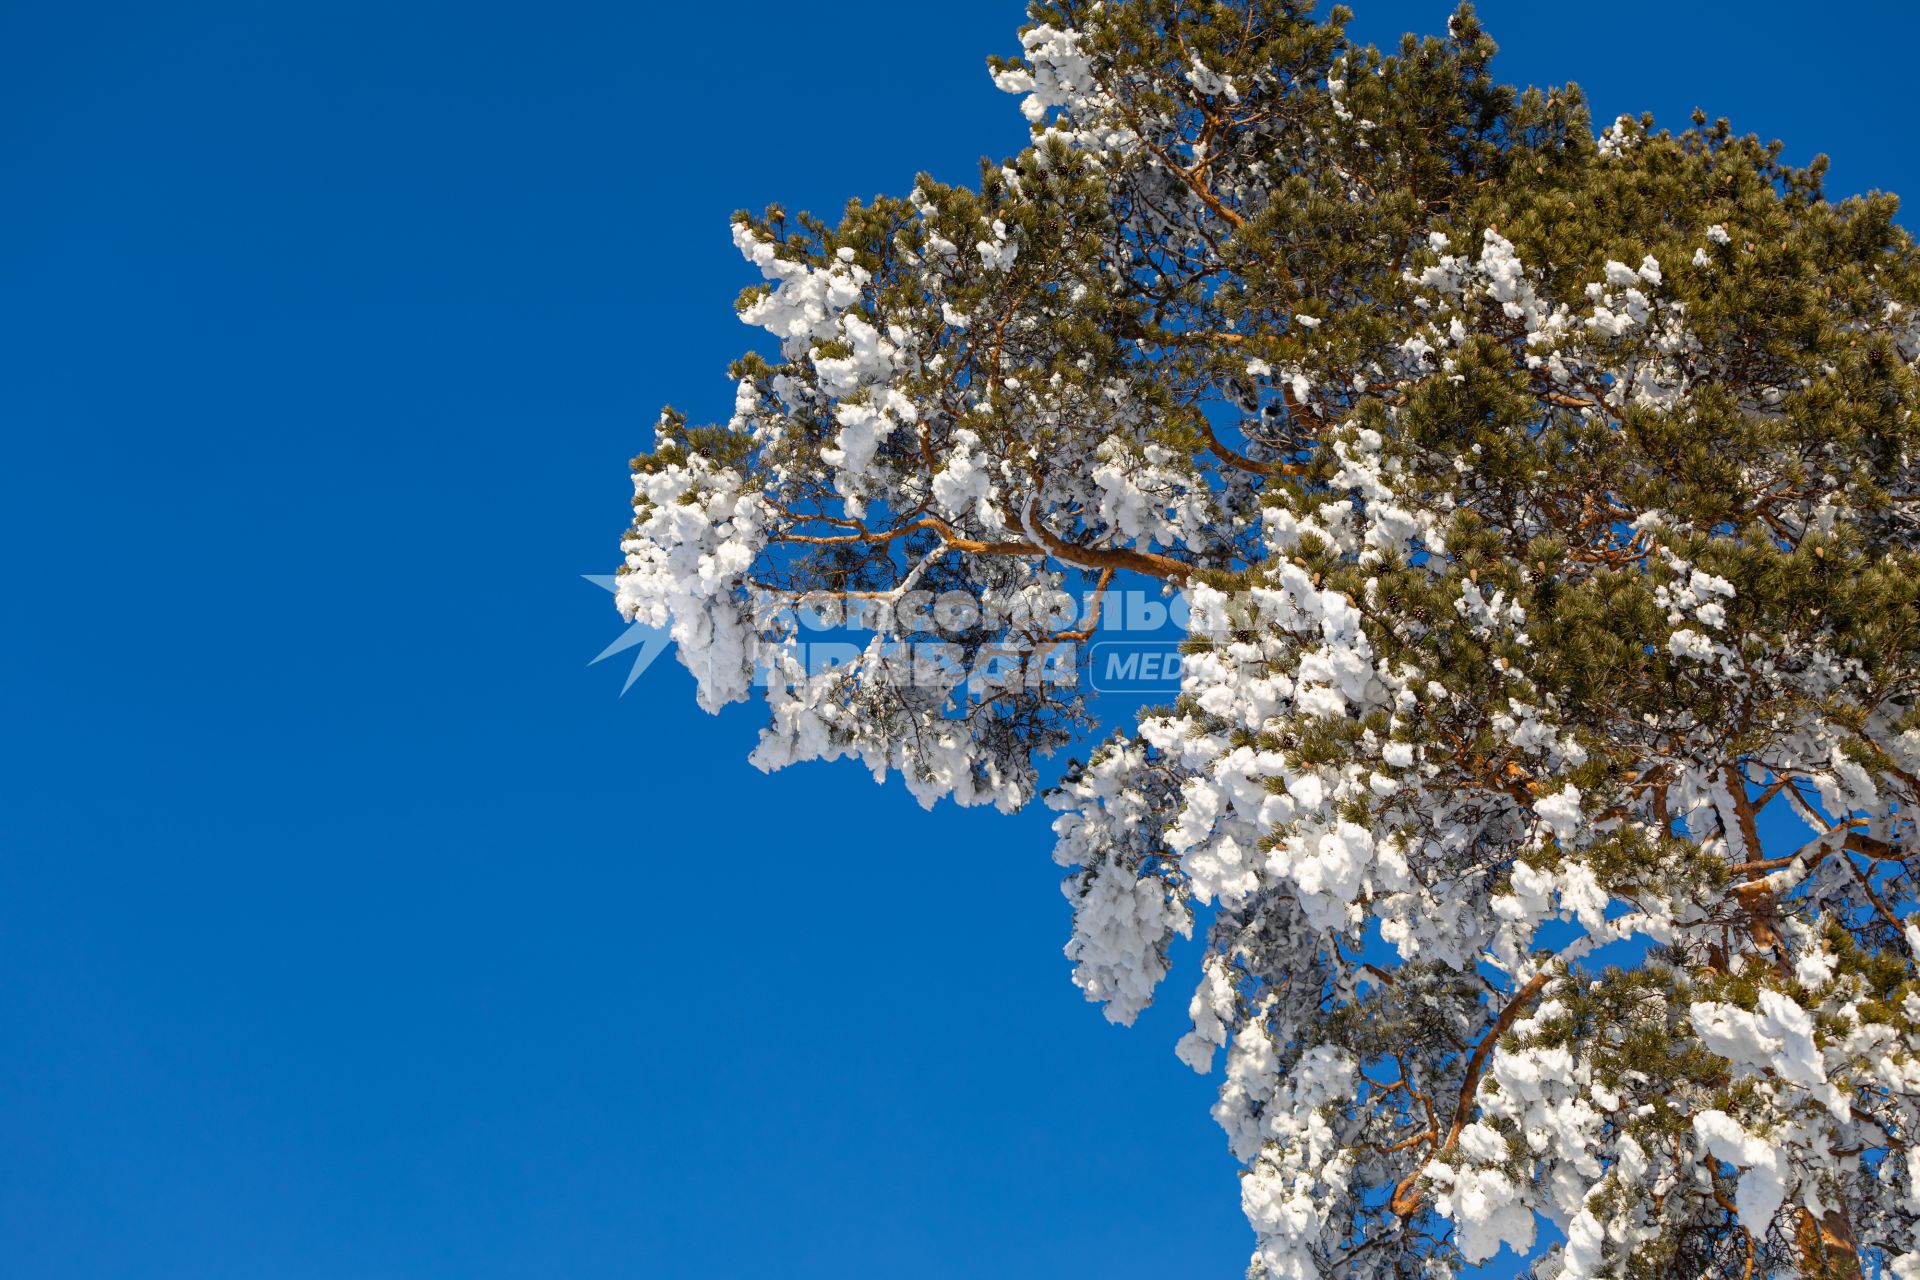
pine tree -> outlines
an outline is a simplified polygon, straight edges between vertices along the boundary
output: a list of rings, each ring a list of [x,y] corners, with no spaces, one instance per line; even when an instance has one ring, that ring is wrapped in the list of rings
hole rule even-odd
[[[735,240],[766,280],[740,298],[741,318],[778,338],[778,358],[742,357],[732,421],[696,428],[669,411],[635,468],[636,512],[618,597],[626,616],[670,627],[705,708],[762,696],[770,712],[756,764],[854,757],[920,796],[1019,808],[1042,792],[1038,760],[1086,735],[1090,709],[1074,685],[1041,673],[1093,630],[1063,599],[1161,583],[1192,611],[1179,700],[1109,738],[1048,795],[1074,910],[1075,981],[1129,1023],[1166,973],[1168,940],[1209,911],[1208,946],[1180,1055],[1200,1071],[1227,1050],[1217,1115],[1240,1162],[1257,1277],[1445,1276],[1559,1228],[1534,1265],[1540,1277],[1920,1276],[1920,924],[1914,916],[1920,792],[1920,261],[1888,195],[1829,202],[1821,173],[1703,116],[1676,134],[1624,116],[1596,134],[1576,88],[1516,91],[1492,78],[1493,44],[1464,5],[1441,37],[1363,48],[1303,0],[1038,0],[1017,57],[992,64],[1033,125],[1032,145],[964,189],[921,177],[906,198],[851,204],[837,225],[777,210],[736,219]],[[816,672],[798,658],[802,608],[858,611],[873,637],[856,662]]]

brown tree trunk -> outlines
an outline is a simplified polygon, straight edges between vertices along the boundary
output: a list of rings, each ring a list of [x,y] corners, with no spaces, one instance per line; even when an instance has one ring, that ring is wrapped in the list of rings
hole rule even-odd
[[[1796,1212],[1795,1242],[1803,1258],[1803,1270],[1809,1280],[1861,1280],[1863,1273],[1857,1241],[1844,1209],[1834,1208],[1817,1220],[1811,1211],[1801,1207]],[[1791,973],[1775,922],[1779,915],[1777,903],[1762,874],[1756,873],[1751,881],[1734,886],[1733,892],[1748,916],[1750,937],[1783,977]],[[1737,762],[1729,762],[1723,777],[1734,805],[1739,839],[1743,846],[1740,863],[1760,862],[1762,852],[1756,816]]]
[[[1803,1259],[1803,1273],[1810,1280],[1860,1280],[1863,1273],[1856,1240],[1844,1211],[1834,1208],[1817,1221],[1811,1211],[1802,1208],[1798,1212],[1795,1240]]]

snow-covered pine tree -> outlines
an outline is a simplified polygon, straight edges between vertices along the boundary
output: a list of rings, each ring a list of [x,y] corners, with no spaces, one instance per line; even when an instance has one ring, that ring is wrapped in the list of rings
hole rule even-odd
[[[1447,1276],[1557,1226],[1540,1277],[1920,1276],[1920,926],[1914,922],[1920,678],[1920,262],[1888,196],[1828,202],[1821,174],[1703,117],[1678,134],[1622,117],[1596,136],[1577,90],[1514,91],[1489,75],[1494,46],[1464,6],[1443,37],[1361,48],[1301,0],[1035,2],[1020,56],[993,66],[1034,127],[1031,147],[964,189],[922,178],[905,198],[851,205],[837,226],[776,211],[736,220],[736,242],[764,277],[739,310],[779,340],[778,359],[743,357],[732,421],[698,429],[669,412],[642,458],[619,598],[627,616],[670,627],[705,707],[765,697],[760,766],[850,756],[934,799],[1020,807],[1040,792],[1035,760],[1085,733],[1087,707],[1068,685],[963,679],[993,654],[1044,655],[1087,639],[1057,598],[1153,580],[1185,595],[1193,614],[1179,702],[1108,740],[1050,796],[1075,915],[1076,981],[1122,1023],[1146,1005],[1197,905],[1211,905],[1209,944],[1180,1055],[1201,1071],[1226,1049],[1218,1116],[1240,1161],[1257,1276]],[[812,673],[795,657],[795,601],[878,606],[874,641],[852,666]],[[919,661],[916,639],[945,643],[950,663]],[[976,609],[901,609],[926,593]]]

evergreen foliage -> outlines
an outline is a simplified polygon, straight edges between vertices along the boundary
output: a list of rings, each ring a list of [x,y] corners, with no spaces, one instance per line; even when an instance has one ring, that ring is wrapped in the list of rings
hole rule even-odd
[[[1078,689],[1038,674],[1092,631],[1060,599],[1150,581],[1182,594],[1192,613],[1180,700],[1110,738],[1049,797],[1075,915],[1076,982],[1129,1023],[1166,973],[1168,940],[1215,906],[1183,1057],[1202,1071],[1227,1050],[1217,1115],[1240,1162],[1256,1277],[1442,1277],[1559,1228],[1533,1265],[1539,1277],[1920,1276],[1920,925],[1914,917],[1920,786],[1920,261],[1888,195],[1829,201],[1821,173],[1703,116],[1678,133],[1623,116],[1596,135],[1577,88],[1516,91],[1492,77],[1493,44],[1464,5],[1441,37],[1363,48],[1300,0],[1034,2],[1019,56],[992,64],[1033,125],[1032,145],[964,189],[921,178],[908,196],[851,204],[836,225],[776,209],[736,220],[736,240],[766,280],[740,297],[741,317],[778,338],[778,358],[742,357],[733,420],[695,429],[670,412],[640,460],[619,601],[627,616],[670,626],[705,707],[764,696],[763,767],[850,756],[934,799],[1017,808],[1039,795],[1037,759],[1084,735],[1090,716]],[[796,607],[867,610],[874,640],[850,666],[813,672],[798,657]]]

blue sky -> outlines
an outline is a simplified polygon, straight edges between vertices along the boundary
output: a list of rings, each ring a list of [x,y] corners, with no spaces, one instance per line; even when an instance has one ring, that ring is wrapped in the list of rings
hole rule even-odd
[[[732,403],[723,365],[748,340],[729,303],[751,276],[728,243],[727,214],[772,200],[832,212],[850,195],[905,191],[918,168],[955,181],[1022,142],[1017,104],[990,87],[982,58],[1015,48],[1016,3],[636,6],[178,4],[0,7],[0,428],[0,534],[7,549],[0,682],[0,1272],[12,1280],[455,1277],[1238,1276],[1249,1242],[1208,1083],[1173,1059],[1191,967],[1132,1032],[1110,1028],[1069,983],[1045,814],[928,813],[849,766],[754,773],[750,714],[699,715],[684,672],[662,663],[621,700],[619,664],[586,665],[620,630],[606,597],[578,576],[611,571],[629,493],[624,470],[663,401],[711,418]],[[1906,4],[1489,4],[1481,6],[1509,80],[1583,83],[1601,116],[1646,108],[1677,124],[1694,105],[1833,161],[1832,190],[1920,190],[1904,69],[1920,20]],[[1363,37],[1443,26],[1444,3],[1360,3]]]

